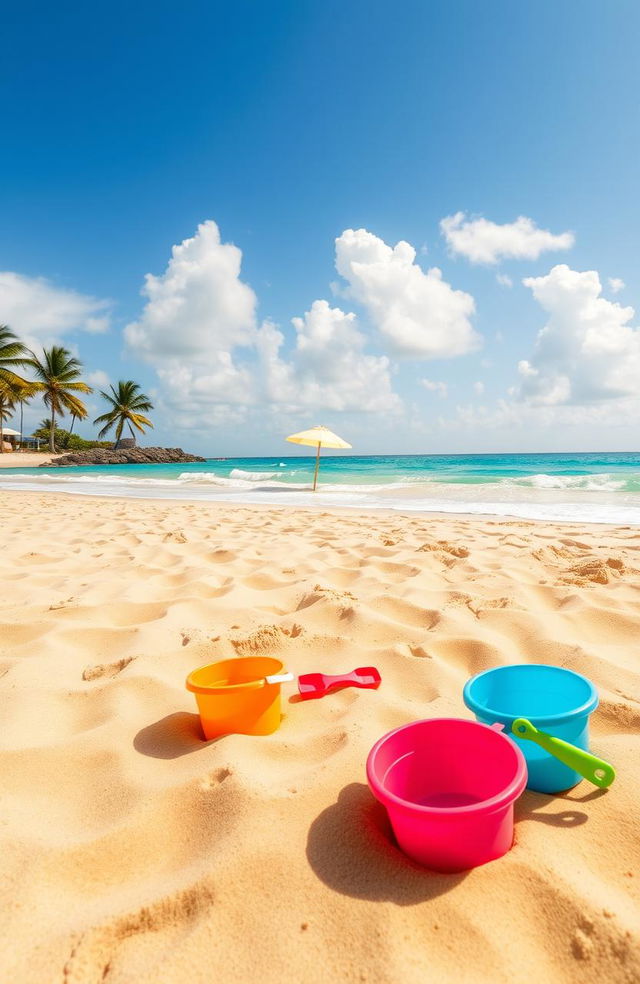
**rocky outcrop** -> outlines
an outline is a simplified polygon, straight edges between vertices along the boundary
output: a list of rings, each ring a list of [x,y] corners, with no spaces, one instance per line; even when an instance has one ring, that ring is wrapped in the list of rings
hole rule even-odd
[[[147,464],[205,462],[205,458],[189,454],[178,448],[146,448],[137,447],[114,450],[102,448],[98,448],[65,454],[39,466],[48,468],[58,467],[121,464]]]

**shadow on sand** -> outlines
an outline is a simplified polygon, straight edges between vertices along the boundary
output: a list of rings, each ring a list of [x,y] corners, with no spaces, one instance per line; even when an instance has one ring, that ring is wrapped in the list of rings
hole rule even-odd
[[[574,827],[586,823],[589,819],[587,814],[577,809],[564,809],[567,803],[585,803],[598,799],[607,793],[607,789],[591,788],[581,795],[576,795],[576,787],[566,792],[558,794],[548,794],[527,790],[515,804],[515,822],[525,819],[532,819],[556,827]],[[557,808],[552,812],[540,813],[540,809],[554,804]]]
[[[396,846],[385,809],[376,801],[366,785],[354,782],[341,789],[338,801],[321,812],[311,825],[308,835],[306,853],[310,866],[319,878],[332,889],[344,895],[376,901],[389,900],[401,905],[414,905],[447,893],[453,889],[466,877],[467,873],[443,874],[426,870],[413,863]]]
[[[167,716],[140,730],[136,735],[133,741],[135,749],[142,754],[159,759],[173,759],[207,747],[219,739],[205,742],[198,714],[186,712],[177,712]]]

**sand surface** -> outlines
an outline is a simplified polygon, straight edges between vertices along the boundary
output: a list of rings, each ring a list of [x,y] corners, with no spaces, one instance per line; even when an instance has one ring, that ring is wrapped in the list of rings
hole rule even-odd
[[[26,984],[156,984],[264,982],[403,984],[495,984],[517,980],[610,984],[640,981],[640,677],[637,646],[640,635],[640,529],[534,524],[522,521],[372,515],[101,499],[1,492],[0,704],[0,981]],[[515,661],[553,662],[582,671],[598,685],[602,702],[592,721],[592,747],[616,765],[619,778],[606,793],[584,782],[559,798],[526,792],[516,806],[516,845],[505,858],[464,874],[440,876],[415,867],[393,845],[384,813],[366,787],[365,760],[370,747],[384,732],[421,716],[469,716],[460,698],[464,681],[478,670]],[[378,692],[347,690],[313,703],[289,701],[294,686],[286,686],[282,727],[269,738],[231,736],[205,744],[184,679],[191,669],[219,658],[248,654],[278,654],[294,673],[376,664],[384,679]]]
[[[61,456],[51,454],[47,452],[5,452],[0,455],[0,468],[11,468],[36,467],[42,464],[47,464],[55,458]]]

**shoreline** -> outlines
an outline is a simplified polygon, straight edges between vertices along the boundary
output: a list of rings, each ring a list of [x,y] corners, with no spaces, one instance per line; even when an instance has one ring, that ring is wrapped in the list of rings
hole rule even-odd
[[[133,486],[126,495],[120,489],[113,492],[82,488],[53,489],[41,487],[20,488],[17,481],[15,487],[4,485],[0,474],[0,493],[26,495],[77,497],[113,501],[119,501],[224,506],[231,508],[254,507],[261,509],[275,508],[292,512],[307,511],[314,513],[334,510],[338,513],[348,511],[370,516],[387,514],[393,516],[437,516],[441,518],[462,518],[479,521],[495,520],[500,521],[584,525],[601,529],[634,528],[640,526],[640,506],[629,507],[616,503],[616,507],[632,509],[631,518],[610,519],[592,518],[584,510],[585,505],[604,506],[593,501],[593,493],[588,493],[592,498],[586,502],[574,503],[558,498],[550,500],[550,508],[571,511],[572,507],[576,514],[555,516],[551,514],[528,515],[526,511],[544,512],[545,501],[538,496],[537,501],[531,499],[512,503],[473,503],[476,508],[464,509],[463,502],[450,504],[450,508],[437,508],[438,499],[434,497],[434,508],[407,506],[408,497],[397,499],[395,505],[358,503],[332,502],[322,498],[322,490],[312,494],[308,489],[297,493],[299,500],[291,502],[280,501],[284,495],[293,495],[286,490],[278,492],[273,499],[244,498],[239,495],[226,497],[224,491],[209,494],[197,496],[197,487],[192,486],[185,495],[161,495],[156,488],[154,494],[136,492]],[[304,494],[318,496],[316,502],[299,502]],[[252,495],[257,497],[266,494],[254,489]],[[500,506],[493,511],[488,506]],[[520,511],[509,511],[520,506]]]
[[[628,523],[585,521],[581,516],[572,520],[540,518],[504,514],[426,510],[417,510],[386,507],[367,507],[355,504],[305,505],[264,502],[240,502],[220,497],[204,499],[177,498],[110,494],[80,490],[29,490],[13,489],[0,486],[0,509],[3,494],[30,498],[45,497],[47,502],[51,499],[72,497],[107,502],[148,504],[166,508],[168,504],[187,507],[207,507],[224,510],[273,511],[284,514],[332,515],[336,516],[353,515],[369,520],[374,516],[390,520],[434,519],[441,522],[456,521],[471,523],[530,525],[536,528],[547,525],[580,527],[584,522],[588,529],[606,532],[640,529],[640,523]]]

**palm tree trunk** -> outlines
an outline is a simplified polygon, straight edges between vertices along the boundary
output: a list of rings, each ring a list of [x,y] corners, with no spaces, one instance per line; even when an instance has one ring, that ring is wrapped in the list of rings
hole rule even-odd
[[[135,434],[131,424],[129,421],[129,427],[133,440],[134,446],[136,446],[136,434]]]
[[[52,405],[51,412],[50,430],[49,445],[49,449],[51,453],[56,453],[55,442],[55,410]]]
[[[23,422],[23,415],[24,401],[20,399],[20,450],[23,451],[24,449]]]
[[[3,419],[0,414],[0,453],[4,453],[4,446],[3,425]]]
[[[75,414],[71,414],[71,426],[68,434],[72,434],[76,418]]]
[[[124,424],[124,420],[120,420],[120,421],[116,429],[116,438],[114,447],[114,451],[118,449],[121,436]]]

